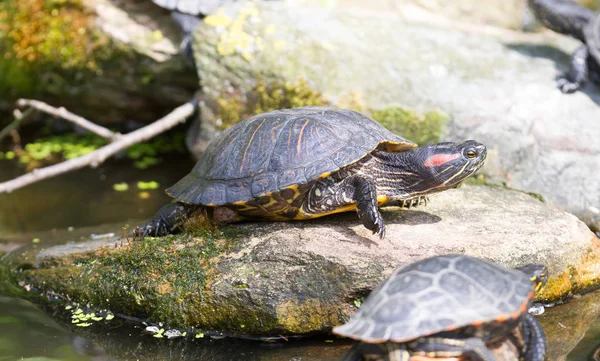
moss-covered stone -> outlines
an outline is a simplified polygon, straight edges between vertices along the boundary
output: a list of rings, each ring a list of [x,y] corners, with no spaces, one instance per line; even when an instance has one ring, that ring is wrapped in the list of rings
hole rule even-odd
[[[549,279],[546,285],[537,296],[538,299],[553,302],[564,300],[569,298],[575,295],[579,295],[597,288],[600,283],[600,248],[598,238],[584,255],[579,263],[570,265],[565,271]]]
[[[356,310],[366,295],[394,269],[425,257],[424,249],[436,251],[427,255],[461,253],[484,258],[511,267],[534,262],[548,265],[550,278],[547,288],[540,295],[541,299],[555,300],[588,290],[600,282],[600,270],[592,234],[584,224],[571,215],[551,207],[519,192],[482,186],[465,186],[460,189],[440,193],[424,210],[382,209],[387,231],[386,239],[381,241],[362,225],[352,212],[304,222],[267,222],[234,224],[218,229],[193,220],[183,235],[132,241],[118,239],[93,241],[47,248],[34,257],[22,250],[10,259],[16,282],[66,297],[81,304],[87,304],[183,330],[193,327],[203,331],[218,331],[230,334],[260,336],[325,333],[332,327],[346,321]],[[37,244],[30,249],[42,248]]]
[[[35,96],[47,91],[55,93],[64,91],[66,87],[74,86],[85,78],[102,74],[101,64],[113,55],[109,39],[93,29],[93,14],[83,6],[82,0],[24,0],[22,1],[0,1],[0,66],[0,98],[14,99],[19,96]],[[45,77],[46,81],[39,81]]]
[[[448,115],[440,111],[434,110],[419,114],[411,110],[399,107],[390,107],[385,109],[371,111],[372,117],[391,131],[415,142],[420,145],[435,143],[439,142],[443,133],[444,127],[449,119]]]
[[[207,232],[203,238],[196,237],[190,234],[180,237],[148,238],[141,242],[127,242],[116,248],[101,248],[92,252],[70,254],[53,262],[53,266],[48,268],[25,270],[22,274],[22,279],[37,287],[47,290],[55,290],[61,294],[99,306],[120,310],[128,314],[137,315],[145,314],[154,319],[167,319],[176,324],[187,324],[186,310],[193,310],[193,298],[202,297],[206,286],[206,280],[216,257],[235,247],[235,238],[218,238],[226,233],[219,232],[208,236]],[[186,305],[183,311],[173,305]]]
[[[301,301],[295,300],[289,300],[279,304],[276,311],[278,318],[285,329],[295,333],[301,333],[308,329],[313,330],[321,330],[326,331],[328,326],[336,325],[340,317],[341,310],[338,305],[333,305],[318,299],[306,299]]]
[[[305,79],[300,78],[293,82],[275,82],[267,83],[261,79],[247,94],[224,94],[217,99],[218,108],[217,112],[217,124],[220,129],[225,129],[238,122],[254,115],[274,110],[306,106],[328,105],[328,102],[319,91],[311,89]]]
[[[117,25],[103,23],[99,25],[96,5],[109,12],[117,13],[116,4],[101,1],[87,2],[80,0],[26,0],[0,2],[0,127],[10,121],[9,111],[18,97],[37,98],[66,108],[93,121],[108,124],[133,119],[140,121],[154,120],[168,109],[187,101],[197,86],[193,69],[176,56],[160,62],[151,57],[139,46],[135,47],[120,39],[114,39],[104,30],[113,28]],[[156,41],[144,45],[150,49]],[[143,33],[140,24],[136,33]],[[123,27],[122,37],[128,30]]]

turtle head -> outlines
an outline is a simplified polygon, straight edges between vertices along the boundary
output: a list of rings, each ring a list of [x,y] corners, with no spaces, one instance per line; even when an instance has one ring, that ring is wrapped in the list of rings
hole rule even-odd
[[[537,264],[527,264],[522,266],[516,268],[516,269],[526,274],[531,280],[534,285],[534,288],[536,292],[540,290],[545,284],[547,280],[548,276],[548,270],[545,265]]]
[[[430,189],[432,193],[459,186],[462,181],[476,171],[483,165],[487,152],[484,145],[473,140],[468,140],[462,143],[445,142],[424,146],[414,149],[412,155],[413,169],[423,181],[421,186],[425,189]]]

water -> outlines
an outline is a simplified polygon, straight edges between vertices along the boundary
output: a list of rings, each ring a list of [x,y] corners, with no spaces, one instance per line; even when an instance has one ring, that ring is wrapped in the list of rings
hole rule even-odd
[[[97,323],[86,329],[71,324],[68,313],[49,306],[43,309],[27,301],[7,295],[0,295],[0,361],[25,360],[33,361],[128,360],[285,361],[339,361],[351,343],[339,339],[327,340],[323,339],[268,342],[232,339],[157,339],[143,333],[139,325],[118,320],[107,324]],[[184,156],[178,156],[159,167],[136,171],[128,162],[111,162],[96,169],[84,169],[30,186],[8,195],[0,195],[0,251],[27,244],[37,238],[41,245],[57,244],[94,233],[119,232],[122,226],[131,227],[150,217],[163,204],[170,200],[162,191],[191,169],[194,161]],[[600,361],[600,354],[594,359],[595,350],[600,344],[600,320],[593,321],[600,313],[600,292],[596,292],[551,309],[539,318],[549,338],[549,361]],[[19,170],[0,160],[0,182],[18,175]],[[161,184],[160,189],[143,192],[135,186],[140,181],[154,180]],[[113,185],[123,182],[129,183],[129,190],[122,192],[113,191]]]

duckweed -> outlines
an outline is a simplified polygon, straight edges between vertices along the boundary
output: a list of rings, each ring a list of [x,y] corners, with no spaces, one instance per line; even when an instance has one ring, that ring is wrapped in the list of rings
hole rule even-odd
[[[64,160],[76,158],[90,153],[108,144],[108,140],[91,133],[80,135],[73,133],[59,135],[54,135],[50,137],[43,137],[25,145],[22,151],[16,152],[12,151],[0,152],[0,160],[4,159],[9,160],[15,159],[18,154],[18,159],[21,164],[26,164],[30,169]],[[160,163],[160,155],[175,152],[184,152],[184,133],[168,133],[157,137],[150,141],[133,145],[124,152],[128,158],[134,161],[134,166],[139,169],[144,169]]]

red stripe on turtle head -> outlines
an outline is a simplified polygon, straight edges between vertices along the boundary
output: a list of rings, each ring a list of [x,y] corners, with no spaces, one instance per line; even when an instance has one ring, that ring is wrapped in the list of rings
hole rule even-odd
[[[436,167],[442,165],[459,157],[461,153],[454,153],[450,154],[439,154],[433,155],[427,159],[423,164],[427,167]]]

